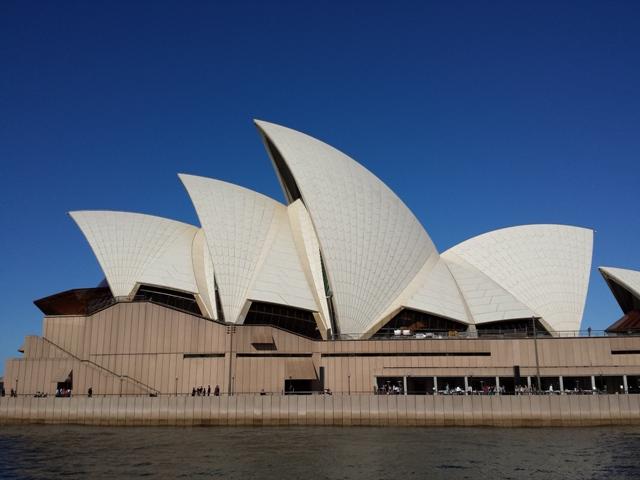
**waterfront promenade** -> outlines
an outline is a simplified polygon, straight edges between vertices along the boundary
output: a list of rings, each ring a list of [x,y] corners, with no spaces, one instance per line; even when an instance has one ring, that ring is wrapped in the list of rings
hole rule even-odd
[[[345,425],[396,426],[481,426],[522,427],[625,425],[640,425],[640,395],[522,395],[473,396],[363,395],[245,395],[213,397],[165,396],[158,397],[136,396],[120,396],[62,398],[8,397],[0,398],[0,424],[76,424],[114,426],[155,425]]]

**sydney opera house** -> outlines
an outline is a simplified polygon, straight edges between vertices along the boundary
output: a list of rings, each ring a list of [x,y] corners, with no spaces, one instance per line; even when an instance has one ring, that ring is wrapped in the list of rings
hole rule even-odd
[[[640,326],[640,271],[603,267],[599,269],[625,315],[605,332],[580,330],[592,265],[593,231],[585,228],[548,224],[516,226],[481,234],[440,253],[414,214],[381,180],[349,156],[307,135],[269,122],[255,122],[285,195],[286,205],[240,186],[196,175],[179,174],[197,214],[199,226],[139,213],[107,211],[75,211],[70,214],[94,252],[105,278],[99,286],[65,291],[34,301],[44,315],[42,336],[28,336],[19,350],[23,355],[6,363],[4,385],[20,394],[67,392],[98,395],[186,395],[199,386],[218,386],[223,394],[316,392],[371,393],[392,389],[407,394],[437,394],[456,389],[471,392],[492,389],[508,393],[521,386],[560,391],[605,391],[611,393],[638,393],[640,387]]]

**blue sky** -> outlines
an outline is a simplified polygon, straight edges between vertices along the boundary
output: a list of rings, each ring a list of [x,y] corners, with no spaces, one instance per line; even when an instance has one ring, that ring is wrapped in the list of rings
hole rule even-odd
[[[602,329],[622,315],[595,267],[605,265],[640,268],[638,186],[640,166],[640,2],[332,2],[37,2],[4,0],[0,5],[0,245],[2,254],[0,276],[0,362],[13,355],[26,334],[41,334],[41,314],[31,301],[62,290],[96,285],[103,276],[85,240],[65,212],[80,209],[107,209],[137,211],[197,223],[190,201],[175,174],[182,172],[210,176],[246,186],[278,199],[284,198],[251,120],[257,117],[305,131],[352,155],[386,182],[417,215],[441,251],[476,234],[514,224],[562,222],[596,229],[592,277],[583,326]]]

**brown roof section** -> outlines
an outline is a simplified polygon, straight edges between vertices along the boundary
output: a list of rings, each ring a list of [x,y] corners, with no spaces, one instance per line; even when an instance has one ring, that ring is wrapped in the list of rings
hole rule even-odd
[[[33,301],[34,303],[45,315],[86,315],[106,304],[113,298],[109,288],[97,287],[99,288],[93,288],[75,289],[62,292]]]
[[[640,310],[632,310],[627,313],[619,320],[607,328],[605,332],[614,333],[626,333],[630,331],[640,331]]]

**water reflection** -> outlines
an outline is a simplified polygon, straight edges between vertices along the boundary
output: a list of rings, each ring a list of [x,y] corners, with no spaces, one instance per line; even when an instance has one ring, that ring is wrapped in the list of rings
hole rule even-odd
[[[282,427],[243,428],[212,427],[190,428],[110,428],[59,426],[0,426],[0,478],[134,478],[148,476],[155,478],[210,478],[243,479],[251,478],[312,479],[497,478],[638,478],[640,474],[640,428],[587,428],[523,429],[468,428]]]

